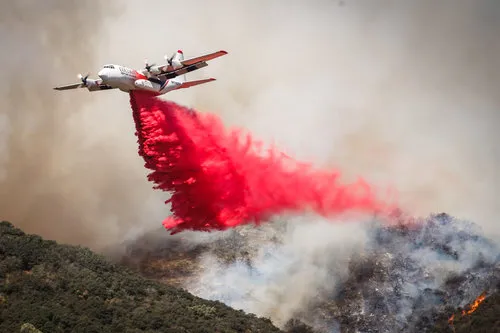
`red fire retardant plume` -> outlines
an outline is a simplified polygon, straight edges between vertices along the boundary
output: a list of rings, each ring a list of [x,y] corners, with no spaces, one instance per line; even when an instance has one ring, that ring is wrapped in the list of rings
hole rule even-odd
[[[208,231],[225,229],[248,223],[258,223],[278,213],[312,210],[324,216],[355,210],[375,214],[386,207],[377,201],[369,186],[363,181],[348,185],[339,184],[339,172],[315,170],[308,164],[297,162],[275,150],[261,151],[261,143],[253,141],[249,134],[245,135],[238,129],[227,130],[215,115],[198,113],[175,103],[161,100],[141,92],[131,92],[130,99],[137,131],[140,155],[144,158],[146,168],[153,170],[147,178],[156,184],[153,188],[171,192],[172,196],[166,203],[171,203],[172,216],[163,221],[163,225],[173,233],[188,229]]]

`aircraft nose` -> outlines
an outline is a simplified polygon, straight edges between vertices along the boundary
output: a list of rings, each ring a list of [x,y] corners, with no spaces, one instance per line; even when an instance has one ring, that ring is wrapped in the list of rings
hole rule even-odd
[[[106,79],[107,77],[107,71],[105,69],[101,69],[98,73],[97,75],[102,79]]]

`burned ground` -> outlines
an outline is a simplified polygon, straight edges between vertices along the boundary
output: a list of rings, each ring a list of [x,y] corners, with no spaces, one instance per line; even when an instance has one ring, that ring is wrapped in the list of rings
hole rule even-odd
[[[498,292],[500,285],[500,266],[498,245],[482,236],[473,224],[457,220],[446,214],[437,214],[429,217],[423,225],[409,227],[402,225],[388,227],[374,226],[371,232],[371,242],[366,252],[354,254],[350,259],[347,278],[337,288],[330,290],[325,287],[311,303],[296,313],[295,318],[314,326],[317,331],[325,331],[337,327],[343,332],[439,332],[464,332],[472,327],[476,331],[493,332],[495,325],[500,325],[498,318],[500,307]],[[132,245],[124,263],[130,264],[145,275],[175,285],[189,285],[189,281],[197,279],[202,270],[200,258],[209,253],[218,258],[219,263],[229,268],[235,263],[244,264],[251,270],[257,270],[255,254],[249,244],[256,240],[242,230],[235,230],[227,237],[198,245],[187,250],[181,242],[159,242],[146,248]],[[473,313],[463,316],[458,314],[483,292],[487,295],[486,300]],[[279,239],[274,239],[268,234],[265,241],[279,243]],[[448,320],[453,313],[457,313],[452,326]],[[332,265],[332,275],[336,267]]]

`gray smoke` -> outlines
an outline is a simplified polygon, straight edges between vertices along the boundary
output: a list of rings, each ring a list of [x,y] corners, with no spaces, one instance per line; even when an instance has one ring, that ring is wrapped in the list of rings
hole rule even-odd
[[[97,94],[89,95],[85,90],[64,92],[53,91],[52,86],[77,82],[76,73],[95,70],[101,65],[96,51],[110,41],[105,29],[105,22],[120,14],[120,8],[100,1],[55,1],[2,1],[0,5],[0,29],[2,76],[0,84],[0,134],[2,143],[0,150],[0,218],[11,221],[26,231],[59,241],[86,245],[99,248],[122,240],[128,228],[138,223],[145,223],[151,214],[146,214],[150,195],[150,186],[144,181],[145,172],[137,155],[132,117],[126,106],[119,109],[105,103],[106,96]],[[124,118],[115,117],[122,113]]]
[[[2,155],[1,214],[23,229],[65,242],[80,243],[98,248],[113,244],[158,224],[168,211],[162,202],[166,195],[152,191],[138,155],[127,95],[119,92],[88,93],[84,91],[57,93],[49,89],[56,84],[70,83],[78,72],[92,71],[109,62],[141,68],[145,56],[155,63],[180,47],[188,57],[220,49],[229,50],[229,55],[211,62],[209,67],[188,77],[195,78],[214,76],[217,82],[164,96],[184,104],[220,114],[228,125],[244,126],[267,142],[273,141],[295,157],[309,160],[321,166],[339,167],[347,178],[359,175],[380,186],[392,185],[398,191],[404,208],[419,216],[440,210],[479,223],[486,234],[497,235],[496,212],[499,202],[498,149],[500,45],[498,38],[500,10],[497,1],[342,1],[207,1],[183,0],[181,14],[174,4],[161,1],[114,3],[63,1],[28,1],[2,2],[0,12],[3,76],[1,85]],[[306,215],[282,220],[290,225],[276,229],[274,223],[262,227],[269,235],[265,237],[257,230],[244,236],[247,251],[255,257],[251,267],[270,268],[256,288],[255,271],[234,267],[224,271],[214,255],[203,259],[208,265],[190,289],[201,293],[205,279],[215,288],[212,292],[232,304],[270,315],[277,322],[283,322],[295,313],[307,310],[318,294],[335,293],[349,276],[347,263],[352,256],[362,254],[371,242],[370,228],[361,222],[327,221]],[[249,296],[223,296],[214,281],[234,280],[234,288],[246,291]],[[457,268],[448,268],[433,273],[438,282]],[[191,232],[187,238],[192,243],[209,241]],[[226,232],[209,236],[226,240]],[[175,239],[165,235],[165,243]]]
[[[367,224],[334,225],[329,221],[323,221],[302,223],[296,219],[281,227],[281,235],[273,241],[269,240],[270,226],[246,232],[242,230],[226,236],[225,241],[212,244],[212,248],[201,257],[200,264],[204,268],[198,277],[185,285],[199,297],[222,301],[233,307],[272,318],[275,324],[282,326],[292,318],[298,318],[320,330],[330,331],[389,332],[422,332],[431,327],[434,315],[443,310],[464,307],[484,291],[493,292],[500,282],[500,247],[483,236],[476,225],[444,215],[430,216],[423,225],[409,227],[385,227],[374,221]],[[311,238],[319,245],[310,246]],[[236,258],[228,262],[224,257]],[[252,253],[241,257],[240,253]]]
[[[483,227],[481,233],[497,236],[496,220],[499,180],[496,170],[499,161],[498,124],[500,49],[496,32],[500,30],[500,7],[495,1],[370,1],[328,1],[294,2],[278,1],[213,1],[208,4],[201,1],[185,1],[182,6],[190,15],[173,17],[157,30],[166,42],[159,41],[148,25],[130,27],[129,22],[138,15],[147,15],[153,22],[161,20],[169,5],[159,1],[130,4],[126,14],[115,24],[116,31],[140,37],[139,46],[127,54],[131,63],[140,63],[147,48],[149,60],[154,60],[150,54],[171,52],[169,46],[183,49],[187,57],[219,49],[229,50],[229,55],[211,62],[209,67],[189,76],[193,78],[213,76],[219,79],[215,83],[180,93],[175,92],[165,97],[207,112],[217,112],[228,125],[243,126],[267,142],[273,141],[293,156],[314,162],[319,166],[338,167],[348,179],[359,175],[380,186],[392,185],[398,192],[402,205],[410,214],[426,216],[430,213],[445,211],[462,220],[471,220]],[[336,292],[348,278],[347,264],[354,255],[362,253],[371,242],[370,229],[360,222],[328,221],[308,216],[297,216],[292,219],[283,217],[283,223],[289,224],[285,231],[270,224],[262,227],[264,231],[236,237],[254,257],[250,269],[245,259],[230,266],[213,253],[204,257],[201,262],[204,270],[198,280],[188,285],[193,292],[271,317],[276,323],[283,323],[295,313],[308,310],[318,294]],[[460,262],[449,265],[433,259],[434,254],[423,251],[424,259],[443,267],[432,272],[434,281],[440,281],[453,272],[462,272],[461,267],[470,267],[469,262]],[[268,240],[273,236],[280,240],[277,245]],[[400,249],[409,256],[414,249]],[[475,254],[468,249],[463,251],[465,256]],[[410,279],[408,289],[416,282]],[[124,50],[115,49],[117,56]],[[222,240],[229,236],[219,233]],[[417,285],[415,293],[423,289]]]
[[[496,168],[500,154],[498,146],[498,123],[500,48],[498,38],[500,7],[495,1],[387,1],[316,1],[310,2],[270,1],[238,1],[221,0],[209,2],[190,0],[182,2],[189,15],[172,15],[164,22],[164,14],[172,8],[162,0],[128,3],[125,13],[110,26],[114,42],[108,57],[130,65],[142,66],[143,58],[158,62],[164,54],[182,48],[187,58],[220,49],[228,50],[229,55],[210,62],[207,68],[190,74],[189,78],[216,77],[217,82],[180,92],[174,92],[164,97],[206,112],[217,112],[227,124],[245,127],[267,142],[273,141],[297,158],[310,160],[319,165],[340,168],[348,179],[360,175],[379,186],[394,186],[405,209],[424,216],[431,212],[446,211],[481,224],[489,231],[498,233],[495,221],[499,183]],[[152,31],[151,24],[131,24],[138,17],[148,17],[150,22],[162,22]],[[134,37],[135,48],[130,47],[129,37]]]
[[[359,175],[382,186],[391,185],[398,190],[404,207],[422,215],[435,211],[446,211],[481,224],[490,232],[498,232],[495,223],[499,181],[496,169],[499,153],[497,145],[499,46],[497,33],[499,10],[495,1],[394,2],[318,1],[311,3],[275,1],[213,1],[209,4],[203,1],[187,0],[182,5],[191,14],[163,16],[172,9],[163,1],[131,2],[119,5],[88,2],[2,2],[2,29],[4,76],[1,90],[3,98],[1,132],[10,139],[1,141],[9,153],[2,155],[2,160],[10,165],[2,169],[3,179],[8,179],[9,185],[3,185],[4,217],[24,227],[34,219],[29,230],[66,241],[74,241],[75,227],[92,243],[97,234],[100,243],[108,242],[100,227],[104,225],[114,233],[122,234],[135,226],[153,225],[165,215],[166,209],[161,203],[165,196],[151,191],[139,159],[126,95],[114,92],[88,94],[84,91],[56,93],[48,88],[71,81],[77,72],[96,71],[102,63],[113,62],[141,68],[145,56],[158,63],[164,54],[182,48],[188,57],[224,48],[231,54],[212,62],[208,68],[192,74],[192,78],[215,76],[219,81],[194,89],[172,93],[165,97],[207,111],[218,112],[228,125],[244,126],[268,142],[273,141],[296,157],[340,168],[348,178]],[[137,24],[138,17],[148,17],[147,24]],[[60,217],[52,211],[68,210]],[[18,73],[22,67],[30,80]]]
[[[240,251],[252,252],[252,257],[237,260],[228,264],[210,252],[201,258],[201,266],[205,268],[200,277],[187,289],[202,297],[220,300],[233,307],[271,318],[279,325],[283,325],[309,302],[315,299],[325,290],[332,292],[348,275],[348,267],[346,259],[365,245],[367,235],[361,224],[334,224],[330,221],[302,217],[287,219],[284,228],[275,241],[259,241],[265,234],[276,233],[275,227],[265,226],[252,232],[244,237],[252,239],[250,243],[239,242],[234,246],[225,246],[224,249],[228,254]],[[313,239],[318,245],[310,246]]]

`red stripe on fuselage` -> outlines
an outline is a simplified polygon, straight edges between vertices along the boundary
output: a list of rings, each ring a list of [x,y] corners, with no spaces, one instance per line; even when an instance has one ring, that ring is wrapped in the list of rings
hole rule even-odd
[[[134,73],[135,71],[135,75],[136,79],[147,79],[147,77],[143,74],[140,73],[135,70]]]

